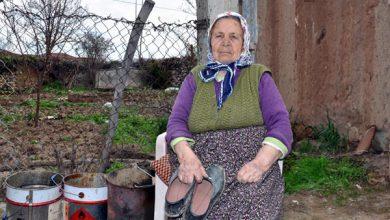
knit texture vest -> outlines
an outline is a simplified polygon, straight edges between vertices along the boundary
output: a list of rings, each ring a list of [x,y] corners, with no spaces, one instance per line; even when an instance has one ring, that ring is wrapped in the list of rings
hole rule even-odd
[[[268,67],[258,64],[254,64],[249,67],[242,69],[240,74],[234,86],[233,92],[227,99],[220,110],[217,109],[216,96],[214,86],[214,81],[208,82],[207,83],[203,82],[199,76],[199,72],[205,67],[203,65],[199,65],[192,69],[191,72],[194,76],[196,84],[196,92],[193,101],[191,110],[188,121],[188,127],[191,133],[198,133],[210,131],[239,128],[253,126],[259,126],[263,125],[263,120],[259,104],[259,94],[258,90],[260,78],[265,71],[269,71]]]

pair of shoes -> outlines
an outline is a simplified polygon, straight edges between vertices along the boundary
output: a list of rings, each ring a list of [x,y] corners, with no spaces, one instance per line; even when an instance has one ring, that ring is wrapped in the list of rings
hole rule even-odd
[[[197,183],[187,184],[181,183],[177,177],[177,170],[172,177],[166,196],[165,212],[168,217],[180,217],[184,212],[183,219],[197,220],[198,219],[205,219],[216,202],[220,197],[224,189],[225,181],[225,172],[222,167],[215,165],[211,165],[205,170],[209,178],[204,178],[201,183]]]

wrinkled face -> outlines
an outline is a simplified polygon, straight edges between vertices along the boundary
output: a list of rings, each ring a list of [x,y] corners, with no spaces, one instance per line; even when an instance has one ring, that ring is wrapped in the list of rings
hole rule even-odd
[[[237,60],[240,56],[242,52],[243,48],[243,31],[241,26],[239,22],[232,18],[222,18],[215,23],[211,31],[211,48],[214,59],[224,64],[228,64]]]

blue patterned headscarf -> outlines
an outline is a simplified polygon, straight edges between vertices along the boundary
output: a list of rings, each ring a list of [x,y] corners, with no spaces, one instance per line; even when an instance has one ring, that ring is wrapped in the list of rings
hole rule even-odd
[[[208,61],[204,69],[199,72],[200,77],[203,82],[209,82],[215,79],[218,72],[221,71],[226,71],[225,76],[221,84],[220,91],[220,95],[217,101],[217,108],[221,109],[224,101],[232,94],[233,90],[233,80],[237,70],[251,65],[252,63],[251,55],[249,50],[250,38],[250,34],[248,29],[246,20],[239,14],[235,12],[224,12],[226,13],[219,14],[210,27],[208,34],[209,40]],[[240,56],[239,59],[229,64],[223,64],[213,58],[211,47],[211,31],[213,27],[217,21],[225,17],[235,17],[239,19],[243,32],[243,51]]]

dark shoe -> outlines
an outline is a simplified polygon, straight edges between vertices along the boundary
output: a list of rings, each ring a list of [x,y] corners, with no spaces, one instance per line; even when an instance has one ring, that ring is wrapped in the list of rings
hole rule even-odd
[[[191,197],[194,186],[194,183],[190,184],[181,183],[178,177],[178,171],[176,171],[172,176],[168,186],[168,188],[165,199],[165,213],[167,217],[171,217],[173,218],[178,217],[183,214],[191,200]]]
[[[216,165],[212,165],[207,168],[206,172],[209,178],[204,178],[201,184],[195,183],[195,185],[190,205],[185,214],[184,219],[189,220],[195,220],[206,219],[213,206],[217,202],[221,195],[224,189],[225,183],[225,172],[223,168]]]

